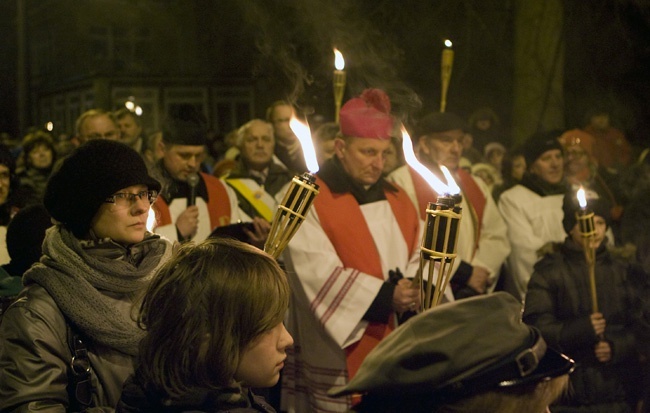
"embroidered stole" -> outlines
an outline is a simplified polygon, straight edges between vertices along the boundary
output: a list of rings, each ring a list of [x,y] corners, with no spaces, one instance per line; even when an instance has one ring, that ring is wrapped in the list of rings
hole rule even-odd
[[[380,258],[370,231],[359,205],[353,195],[349,193],[339,194],[332,193],[329,188],[321,179],[316,179],[320,189],[319,196],[315,198],[314,205],[318,214],[323,229],[332,243],[345,268],[353,268],[384,281],[385,277],[382,271]],[[419,222],[410,200],[405,192],[401,188],[398,192],[384,191],[386,197],[389,203],[411,254],[415,251],[419,243],[418,236],[418,228]],[[368,353],[386,336],[394,329],[394,318],[392,314],[388,324],[376,323],[369,323],[361,340],[346,348],[346,358],[349,380],[353,377]]]
[[[253,207],[258,214],[267,221],[271,222],[275,211],[273,206],[275,202],[274,198],[268,193],[252,179],[248,178],[237,178],[235,179],[227,179],[226,182],[230,186]],[[256,188],[252,187],[252,185],[258,186]]]

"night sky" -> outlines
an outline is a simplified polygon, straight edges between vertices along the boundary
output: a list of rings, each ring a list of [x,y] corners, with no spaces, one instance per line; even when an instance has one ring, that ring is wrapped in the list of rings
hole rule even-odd
[[[210,45],[216,38],[233,44],[224,50],[223,60],[228,60],[228,53],[238,53],[240,66],[221,70],[222,75],[248,77],[258,84],[258,115],[262,115],[265,104],[280,97],[294,98],[298,104],[317,113],[331,112],[332,45],[345,52],[348,77],[346,99],[369,86],[382,87],[390,93],[395,111],[407,118],[426,111],[438,109],[440,89],[440,55],[444,38],[453,39],[456,53],[447,109],[466,116],[479,107],[491,106],[499,113],[506,125],[510,122],[513,99],[513,83],[514,19],[519,0],[442,0],[436,1],[398,0],[295,0],[279,1],[196,0],[183,2],[196,11],[196,24],[202,27],[198,41]],[[564,0],[564,55],[565,128],[582,127],[585,112],[594,106],[605,106],[612,111],[614,121],[638,147],[647,145],[650,125],[650,34],[650,3],[646,0],[602,0],[596,1]],[[0,131],[17,131],[15,80],[16,69],[15,0],[0,2],[0,55]],[[108,0],[87,0],[99,4]],[[219,30],[226,22],[229,30]]]

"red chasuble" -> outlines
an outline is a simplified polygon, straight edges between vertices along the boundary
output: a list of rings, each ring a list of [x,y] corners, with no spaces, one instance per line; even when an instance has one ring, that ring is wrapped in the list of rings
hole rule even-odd
[[[348,193],[339,194],[331,192],[330,188],[320,179],[316,179],[321,191],[314,202],[323,229],[336,250],[338,256],[346,268],[353,268],[370,275],[374,276],[383,281],[385,279],[381,266],[380,258],[367,223],[358,203],[352,194]],[[397,192],[383,190],[390,205],[411,255],[418,245],[418,230],[419,220],[408,195],[400,188]],[[346,358],[349,380],[353,377],[368,353],[386,336],[393,330],[394,323],[392,315],[388,324],[376,323],[369,323],[360,341],[346,348]]]

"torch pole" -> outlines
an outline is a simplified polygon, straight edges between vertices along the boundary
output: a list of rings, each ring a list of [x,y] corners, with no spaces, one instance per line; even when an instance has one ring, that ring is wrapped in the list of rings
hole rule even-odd
[[[584,254],[586,262],[588,267],[592,312],[595,313],[599,312],[595,275],[595,248],[592,242],[595,236],[594,213],[590,212],[585,209],[583,209],[575,214],[579,225],[579,230],[582,237]]]
[[[345,88],[346,80],[346,74],[344,70],[334,70],[333,83],[333,87],[335,106],[335,121],[338,125],[339,121],[339,115],[343,97]]]

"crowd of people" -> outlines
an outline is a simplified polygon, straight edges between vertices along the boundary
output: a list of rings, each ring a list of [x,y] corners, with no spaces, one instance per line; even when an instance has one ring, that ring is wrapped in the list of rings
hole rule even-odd
[[[206,118],[192,106],[180,106],[167,116],[160,129],[146,134],[139,116],[128,110],[92,109],[80,115],[70,138],[61,140],[42,130],[32,130],[20,142],[0,148],[0,411],[243,412],[522,412],[618,412],[650,411],[650,283],[649,279],[650,217],[644,202],[650,192],[650,159],[644,151],[638,158],[622,132],[612,126],[607,110],[594,110],[583,128],[538,132],[514,146],[494,110],[482,107],[466,119],[452,112],[429,112],[408,125],[418,162],[445,183],[447,169],[462,192],[457,205],[462,211],[450,281],[440,305],[424,312],[422,285],[413,281],[423,269],[420,251],[428,205],[441,196],[404,157],[400,127],[386,92],[369,88],[340,107],[339,123],[325,123],[314,129],[314,144],[320,168],[314,178],[319,191],[299,230],[277,261],[263,251],[273,217],[294,175],[307,171],[303,150],[288,123],[297,110],[289,101],[270,104],[264,118],[251,119],[219,141],[211,140]],[[578,217],[593,212],[594,229],[587,237]],[[578,203],[577,190],[583,189],[585,206]]]

